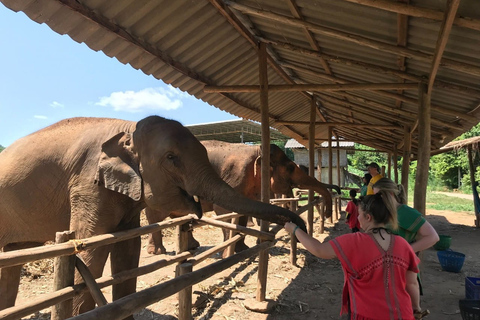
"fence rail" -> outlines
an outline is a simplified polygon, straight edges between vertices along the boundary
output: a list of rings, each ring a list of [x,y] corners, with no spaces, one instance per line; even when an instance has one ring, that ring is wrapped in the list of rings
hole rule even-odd
[[[127,296],[80,315],[72,319],[121,319],[149,305],[192,286],[221,271],[252,256],[260,253],[272,246],[276,241],[274,235],[284,226],[275,226],[268,232],[260,231],[221,221],[238,219],[239,214],[233,213],[213,218],[197,219],[193,214],[125,231],[95,236],[90,238],[71,240],[64,243],[8,252],[0,253],[0,268],[19,265],[42,259],[73,255],[82,251],[122,241],[175,226],[179,231],[179,239],[181,239],[182,225],[189,224],[194,228],[206,224],[230,230],[234,233],[230,239],[206,251],[195,256],[189,251],[178,250],[177,255],[160,260],[150,264],[109,276],[104,276],[88,282],[98,290],[137,277],[144,275],[173,264],[179,264],[178,268],[188,270],[183,274],[179,274],[173,279],[152,287]],[[57,290],[53,292],[44,294],[21,305],[8,308],[0,311],[0,319],[5,320],[19,319],[35,312],[61,303],[71,299],[77,294],[90,289],[84,282]],[[191,271],[192,267],[217,253],[230,247],[236,242],[245,237],[245,235],[250,235],[263,240],[260,244],[241,252],[197,270]],[[318,198],[297,210],[297,215],[322,201]],[[191,309],[184,311],[179,319],[191,319]],[[295,250],[290,254],[296,257],[296,245],[291,245]],[[296,203],[300,199],[288,199]],[[103,296],[97,298],[102,301]]]

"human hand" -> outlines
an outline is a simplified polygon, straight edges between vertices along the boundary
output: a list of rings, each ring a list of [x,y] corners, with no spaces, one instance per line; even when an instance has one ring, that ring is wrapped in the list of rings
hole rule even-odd
[[[295,228],[296,226],[297,228],[297,225],[291,222],[286,222],[288,223],[285,223],[284,227],[287,232],[292,233]]]

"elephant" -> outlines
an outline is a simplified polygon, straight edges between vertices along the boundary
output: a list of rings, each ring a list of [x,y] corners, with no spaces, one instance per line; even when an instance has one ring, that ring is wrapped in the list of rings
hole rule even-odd
[[[200,142],[207,148],[209,160],[216,172],[232,187],[247,198],[259,200],[261,195],[260,167],[261,163],[261,147],[237,143],[230,143],[213,140],[208,140]],[[310,176],[291,160],[286,155],[277,145],[271,143],[270,148],[271,186],[271,194],[283,194],[293,198],[292,188],[311,189],[317,192],[323,197],[326,208],[325,213],[327,218],[332,215],[332,198],[329,189],[335,189],[340,195],[340,188],[335,185],[325,184]],[[160,254],[166,251],[163,245],[161,231],[149,236],[147,252],[153,254]],[[166,210],[157,211],[149,208],[145,210],[147,220],[151,223],[165,219],[169,214]],[[215,204],[201,201],[202,207],[204,211],[214,210],[217,215],[230,211]],[[189,241],[189,248],[192,249],[200,245],[190,234]],[[243,241],[238,241],[234,251],[238,252],[247,248]],[[247,222],[247,217],[241,217],[239,224],[245,226]],[[224,232],[224,237],[226,240],[228,232]]]
[[[177,215],[196,213],[199,218],[203,215],[198,199],[208,201],[230,210],[244,213],[279,224],[292,221],[305,230],[305,222],[291,211],[247,198],[242,196],[220,178],[209,162],[206,149],[187,128],[176,121],[156,116],[151,116],[137,122],[104,118],[72,118],[61,121],[18,140],[0,154],[0,247],[4,252],[41,245],[47,241],[54,239],[56,231],[74,230],[77,238],[85,238],[100,234],[115,232],[140,226],[140,213],[142,209],[165,210]],[[110,252],[112,274],[137,267],[139,262],[140,237],[84,252],[81,256],[95,278],[100,277]],[[21,266],[1,268],[0,273],[0,310],[14,305],[18,289]],[[74,298],[73,306],[75,315],[95,308],[94,301],[88,293]],[[113,300],[118,299],[136,291],[136,278],[113,287]],[[75,282],[82,281],[78,273]]]

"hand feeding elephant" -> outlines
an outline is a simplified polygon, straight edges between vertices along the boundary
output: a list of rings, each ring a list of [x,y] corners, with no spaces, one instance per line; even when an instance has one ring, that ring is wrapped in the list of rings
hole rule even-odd
[[[201,218],[202,210],[194,196],[210,201],[230,210],[249,214],[256,217],[278,223],[293,221],[305,229],[304,221],[290,211],[243,197],[224,182],[213,169],[208,160],[206,149],[185,127],[175,121],[153,116],[137,122],[99,118],[76,118],[65,120],[20,139],[0,153],[0,248],[7,251],[36,246],[53,239],[57,231],[74,230],[78,239],[140,226],[140,211],[146,207],[180,214],[195,213]],[[82,253],[82,257],[95,278],[101,276],[107,257],[111,251],[111,265],[113,274],[139,266],[140,237]],[[21,266],[0,269],[0,310],[13,306],[17,295]],[[135,292],[136,278],[113,287],[113,300]],[[74,298],[74,310],[76,314],[92,309],[95,304],[90,294]],[[76,281],[81,280],[77,274]]]
[[[207,150],[210,162],[217,173],[231,186],[238,192],[251,199],[259,200],[261,193],[260,171],[261,161],[261,147],[242,144],[236,144],[212,140],[201,142]],[[332,198],[328,188],[334,189],[340,194],[339,186],[324,184],[306,174],[303,170],[287,157],[285,153],[277,146],[272,144],[270,148],[271,182],[271,192],[278,194],[285,194],[289,197],[293,197],[292,188],[311,189],[317,192],[323,197],[326,208],[326,217],[330,217],[332,213]],[[150,235],[147,251],[156,254],[165,253],[165,249],[162,243],[161,232]],[[169,212],[145,209],[147,220],[151,223],[163,220]],[[218,205],[214,205],[201,201],[204,211],[213,210],[219,215],[228,211]],[[190,235],[189,242],[189,248],[195,248],[200,244]],[[236,243],[236,252],[243,250],[247,247],[242,240]],[[245,226],[247,222],[247,217],[240,218],[239,224]],[[228,233],[224,233],[226,239]]]

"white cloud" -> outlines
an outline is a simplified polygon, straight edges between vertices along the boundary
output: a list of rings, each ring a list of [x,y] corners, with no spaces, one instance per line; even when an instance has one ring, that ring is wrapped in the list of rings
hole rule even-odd
[[[49,118],[47,116],[39,115],[34,115],[34,118],[39,119],[41,119],[44,120]]]
[[[113,92],[107,97],[101,97],[99,102],[95,103],[95,105],[111,107],[116,111],[122,111],[134,113],[151,110],[174,110],[180,108],[183,104],[181,100],[182,98],[186,98],[185,94],[179,90],[169,86],[169,89],[157,88],[147,88],[136,92],[132,91],[118,92]]]
[[[64,105],[56,101],[53,101],[50,105],[51,107],[56,108],[64,108]]]

